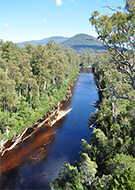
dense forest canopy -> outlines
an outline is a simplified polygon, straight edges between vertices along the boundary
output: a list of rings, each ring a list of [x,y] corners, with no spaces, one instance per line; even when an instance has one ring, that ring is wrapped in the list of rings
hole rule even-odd
[[[103,55],[97,55],[94,57],[89,53],[83,53],[79,55],[74,52],[67,49],[62,50],[60,46],[53,41],[49,41],[45,46],[40,45],[34,46],[25,42],[25,47],[21,48],[17,45],[11,42],[0,42],[0,132],[0,140],[8,139],[22,132],[25,128],[30,126],[34,123],[60,100],[62,100],[66,92],[67,87],[70,83],[72,78],[77,74],[80,65],[86,66],[92,64],[93,72],[96,78],[97,90],[98,88],[100,103],[96,112],[92,113],[88,123],[89,127],[94,127],[92,140],[88,142],[82,138],[82,151],[80,154],[80,160],[72,166],[68,163],[63,166],[63,170],[59,173],[58,178],[51,183],[51,189],[73,189],[86,190],[90,189],[95,190],[120,190],[135,189],[135,111],[135,37],[135,4],[134,0],[126,0],[124,9],[119,7],[116,9],[107,7],[113,11],[112,15],[100,15],[96,10],[91,16],[90,21],[97,31],[98,37],[109,49],[107,53]]]
[[[44,46],[40,44],[36,46],[26,43],[24,47],[20,47],[10,41],[4,42],[1,39],[0,46],[0,109],[0,140],[5,141],[6,139],[10,139],[20,133],[28,127],[29,127],[33,124],[39,119],[48,111],[58,103],[58,101],[63,100],[67,90],[68,86],[71,82],[72,79],[76,76],[79,69],[79,64],[86,66],[93,62],[93,57],[90,53],[86,53],[79,55],[72,51],[67,50],[69,49],[62,50],[60,45],[51,40]]]
[[[82,151],[80,154],[80,162],[75,162],[74,167],[68,163],[63,166],[63,170],[59,173],[58,178],[51,183],[51,189],[70,189],[89,190],[87,189],[96,190],[128,190],[126,189],[135,190],[135,94],[135,49],[135,2],[132,0],[126,0],[124,9],[120,8],[116,9],[109,7],[108,8],[114,11],[112,15],[103,15],[99,16],[99,12],[95,11],[91,16],[90,21],[95,27],[98,34],[98,38],[109,48],[107,53],[103,55],[97,55],[92,67],[94,75],[95,75],[97,88],[99,92],[99,101],[98,109],[93,113],[92,113],[88,123],[89,123],[90,128],[94,127],[92,140],[88,142],[82,138]]]
[[[67,49],[63,51],[60,46],[52,41],[50,41],[44,46],[38,45],[36,46],[26,43],[24,48],[21,48],[17,45],[11,42],[5,42],[1,41],[0,46],[0,106],[0,133],[1,139],[7,136],[10,138],[17,133],[17,134],[27,127],[30,127],[31,124],[37,120],[43,115],[61,99],[66,90],[65,90],[71,79],[77,73],[79,66],[79,57],[76,53],[72,52]],[[9,134],[7,135],[6,130]]]

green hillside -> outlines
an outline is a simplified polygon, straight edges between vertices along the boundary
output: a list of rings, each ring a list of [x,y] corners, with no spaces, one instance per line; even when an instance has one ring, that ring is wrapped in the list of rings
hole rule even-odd
[[[92,36],[85,34],[78,34],[70,38],[69,39],[62,42],[60,44],[63,49],[68,48],[68,49],[76,51],[76,53],[81,54],[81,53],[85,53],[89,52],[93,54],[99,53],[103,53],[106,49],[106,47],[105,47]]]
[[[101,44],[101,43],[97,41],[97,39],[92,36],[85,34],[78,34],[70,38],[60,36],[56,36],[48,38],[40,39],[42,40],[37,40],[27,41],[28,44],[29,43],[35,46],[39,44],[43,45],[44,47],[48,41],[53,40],[57,43],[61,45],[62,49],[69,48],[67,49],[72,50],[76,52],[77,54],[88,53],[88,52],[92,54],[103,53],[105,52],[106,48],[106,47]],[[18,47],[24,47],[24,45],[26,42],[22,42],[16,44],[20,46]]]

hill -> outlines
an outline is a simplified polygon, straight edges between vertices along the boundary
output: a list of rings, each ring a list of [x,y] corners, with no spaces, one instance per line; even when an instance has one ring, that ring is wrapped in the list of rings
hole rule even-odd
[[[84,53],[91,52],[89,53],[95,54],[100,53],[104,53],[107,48],[100,43],[97,39],[90,35],[84,34],[78,34],[70,38],[61,36],[54,36],[49,38],[45,38],[40,40],[36,40],[28,41],[26,42],[29,43],[35,46],[39,44],[43,45],[47,45],[45,44],[52,39],[57,43],[61,45],[62,49],[69,48],[67,49],[72,50],[79,54]],[[23,47],[25,42],[27,41],[18,43],[16,44],[20,46],[18,47]]]
[[[61,42],[60,44],[63,49],[68,48],[68,49],[76,51],[76,53],[80,54],[82,53],[89,52],[93,54],[99,53],[103,53],[107,48],[100,43],[97,39],[92,36],[85,34],[78,34],[70,38],[65,41]]]
[[[68,37],[57,36],[53,36],[53,37],[41,39],[42,40],[36,40],[21,42],[20,42],[16,44],[20,47],[23,47],[26,42],[31,44],[35,46],[39,45],[37,44],[46,45],[46,43],[52,39],[53,40],[57,43],[63,42],[64,41],[68,39]]]

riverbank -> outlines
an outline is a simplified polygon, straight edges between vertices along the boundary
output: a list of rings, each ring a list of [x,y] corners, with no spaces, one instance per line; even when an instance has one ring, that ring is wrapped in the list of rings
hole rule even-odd
[[[43,116],[34,124],[30,127],[26,128],[22,133],[17,136],[12,138],[11,140],[1,141],[1,148],[2,146],[1,152],[1,156],[3,156],[6,152],[11,150],[27,139],[29,138],[41,128],[43,124],[44,125],[50,127],[52,127],[55,123],[61,119],[73,109],[70,109],[66,111],[60,110],[62,105],[63,105],[64,101],[67,101],[72,95],[71,89],[76,81],[79,74],[79,72],[77,75],[72,81],[67,90],[67,92],[65,98],[61,101],[60,101],[48,112]]]
[[[69,100],[62,103],[63,105],[60,110],[69,110],[70,108],[74,108],[67,116],[56,123],[53,127],[50,127],[43,125],[33,136],[21,143],[17,147],[10,151],[6,152],[2,158],[2,166],[3,171],[2,180],[2,188],[5,189],[50,189],[50,183],[57,177],[62,165],[68,162],[73,164],[75,160],[79,161],[79,155],[78,153],[81,149],[80,144],[80,140],[84,138],[88,141],[90,137],[91,132],[88,127],[88,120],[90,116],[90,112],[94,112],[96,109],[92,104],[98,99],[98,95],[96,90],[94,90],[95,85],[94,84],[93,75],[87,72],[87,70],[81,72],[77,79],[77,80],[71,88],[72,92],[72,96]]]
[[[94,103],[94,107],[98,107],[98,109],[91,113],[91,116],[88,123],[92,132],[92,139],[87,140],[82,138],[82,152],[80,152],[80,160],[73,165],[69,162],[63,166],[63,170],[59,174],[57,178],[50,184],[53,189],[60,189],[58,188],[67,189],[69,187],[73,189],[135,189],[135,169],[134,165],[135,161],[135,153],[134,138],[135,130],[134,126],[135,122],[135,103],[125,99],[117,99],[114,93],[109,92],[105,90],[101,92],[98,89],[109,89],[109,85],[115,87],[120,94],[122,91],[124,96],[124,89],[128,90],[130,89],[129,94],[131,97],[133,91],[127,86],[121,81],[122,77],[121,73],[116,73],[118,72],[111,61],[107,60],[107,58],[100,55],[97,59],[95,63],[92,68],[94,76],[95,84],[97,88],[99,97],[99,100]]]

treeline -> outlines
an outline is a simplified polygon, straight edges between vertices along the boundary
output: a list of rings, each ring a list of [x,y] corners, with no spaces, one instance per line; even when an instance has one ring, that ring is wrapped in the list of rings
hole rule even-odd
[[[108,54],[96,56],[95,61],[93,65],[93,71],[96,78],[96,82],[98,89],[104,89],[103,91],[99,91],[99,95],[100,101],[99,108],[94,112],[89,120],[89,126],[96,126],[93,131],[93,136],[91,141],[89,142],[82,140],[82,151],[80,154],[80,161],[75,163],[73,167],[69,163],[63,166],[63,170],[59,174],[58,178],[51,183],[51,189],[77,189],[81,190],[85,189],[98,190],[117,190],[126,189],[135,190],[135,143],[134,139],[135,135],[135,102],[128,100],[115,97],[114,94],[109,91],[110,86],[114,86],[119,94],[124,96],[128,94],[131,97],[133,97],[133,90],[130,85],[125,83],[122,79],[124,74],[119,72],[116,67],[107,55]]]
[[[80,58],[80,65],[83,69],[84,68],[88,66],[92,66],[94,62],[94,56],[89,52],[87,53],[83,53],[79,56]]]
[[[45,46],[38,45],[36,46],[26,43],[24,48],[20,48],[18,45],[11,42],[5,42],[1,41],[0,44],[0,140],[9,139],[23,131],[26,127],[30,127],[34,123],[43,115],[53,107],[58,101],[63,99],[66,94],[67,88],[71,81],[77,74],[79,67],[80,62],[80,58],[77,54],[72,51],[67,50],[69,49],[62,50],[60,46],[53,41],[49,41]]]

